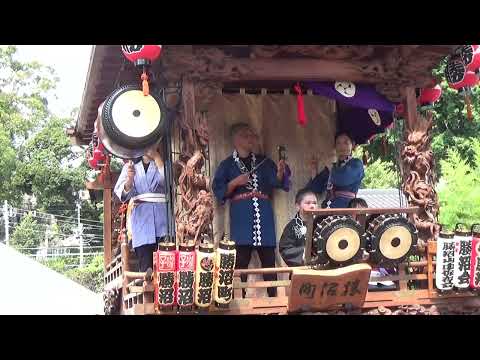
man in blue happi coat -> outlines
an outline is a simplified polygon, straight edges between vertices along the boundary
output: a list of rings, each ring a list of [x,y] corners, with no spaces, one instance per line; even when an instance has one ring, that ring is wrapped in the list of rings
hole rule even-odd
[[[271,199],[275,188],[288,191],[288,183],[284,177],[286,165],[284,160],[280,161],[278,166],[270,159],[254,153],[254,149],[256,142],[256,135],[249,125],[245,123],[239,123],[232,126],[230,133],[233,142],[234,150],[233,154],[221,162],[215,174],[212,186],[216,198],[221,205],[230,199],[230,237],[236,244],[237,254],[236,269],[247,269],[248,267],[253,249],[257,251],[263,268],[270,268],[275,267],[275,254],[276,242],[275,223]],[[275,281],[277,278],[276,274],[265,274],[264,281]],[[267,292],[270,297],[276,296],[276,288],[268,288]],[[247,275],[241,276],[243,282],[247,281]]]
[[[134,205],[131,216],[132,238],[132,245],[138,258],[139,266],[138,271],[143,272],[151,272],[153,265],[153,253],[157,250],[157,245],[161,238],[167,235],[167,209],[165,199],[165,179],[164,164],[156,146],[146,151],[144,156],[136,161],[125,164],[119,177],[115,187],[114,192],[122,202],[133,201]]]
[[[335,139],[335,143],[337,158],[337,162],[333,164],[331,171],[326,167],[318,174],[315,161],[312,162],[312,178],[306,187],[316,193],[321,194],[327,191],[327,198],[321,207],[338,208],[348,208],[350,201],[356,197],[362,181],[364,177],[364,169],[362,161],[352,157],[353,148],[355,144],[353,139],[348,133],[342,132],[336,135]]]

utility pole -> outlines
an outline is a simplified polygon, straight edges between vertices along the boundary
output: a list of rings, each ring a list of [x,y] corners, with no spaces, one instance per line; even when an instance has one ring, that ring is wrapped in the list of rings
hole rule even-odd
[[[80,221],[81,201],[80,203],[80,199],[77,203],[77,217],[78,231],[78,235],[80,247],[80,268],[82,268],[84,264],[83,242],[83,238],[82,234],[83,232],[82,225]]]
[[[4,204],[3,211],[5,227],[5,242],[6,246],[9,246],[9,223],[8,208],[8,204],[6,199],[4,202]]]

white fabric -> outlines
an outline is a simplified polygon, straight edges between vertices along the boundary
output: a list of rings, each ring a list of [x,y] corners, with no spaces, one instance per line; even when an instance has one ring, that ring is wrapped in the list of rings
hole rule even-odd
[[[166,199],[164,194],[154,193],[146,193],[134,197],[132,201],[141,201],[153,203],[165,203]]]

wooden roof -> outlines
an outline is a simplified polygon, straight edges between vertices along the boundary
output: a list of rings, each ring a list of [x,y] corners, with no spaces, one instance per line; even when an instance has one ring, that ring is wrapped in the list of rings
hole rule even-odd
[[[458,45],[228,45],[164,45],[160,61],[155,62],[152,69],[158,81],[174,82],[183,77],[187,77],[212,87],[234,87],[278,89],[291,88],[296,81],[348,81],[374,84],[377,90],[393,101],[403,100],[402,89],[407,86],[418,87],[428,86],[432,79],[432,69],[436,67],[442,59],[453,51]],[[77,144],[85,144],[89,142],[99,106],[114,89],[122,84],[139,82],[139,74],[124,57],[119,45],[100,45],[93,48],[79,116],[75,129],[70,129],[69,134]]]

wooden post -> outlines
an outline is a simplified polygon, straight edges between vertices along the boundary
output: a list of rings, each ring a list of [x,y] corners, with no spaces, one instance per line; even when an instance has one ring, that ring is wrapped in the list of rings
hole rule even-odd
[[[414,124],[416,123],[417,117],[417,103],[415,89],[411,87],[407,87],[405,91],[406,95],[406,116],[407,124],[409,129],[413,129]]]
[[[109,186],[104,188],[103,194],[104,210],[104,222],[103,226],[104,236],[104,260],[105,268],[112,260],[112,191],[110,183]]]
[[[434,240],[439,230],[437,219],[439,210],[439,203],[437,194],[435,190],[436,181],[435,170],[435,165],[431,149],[431,131],[433,124],[433,116],[432,112],[422,113],[418,113],[415,90],[410,87],[405,89],[406,103],[406,123],[401,154],[402,161],[401,161],[403,180],[402,188],[409,202],[409,206],[418,206],[422,210],[417,214],[413,215],[414,222],[419,232],[419,249],[423,251],[426,246],[428,241]]]
[[[429,241],[427,247],[427,268],[428,290],[428,294],[430,298],[432,298],[434,293],[434,285],[433,275],[434,271],[433,266],[433,256],[436,254],[437,250],[437,245],[436,241]]]
[[[305,253],[305,265],[309,265],[311,260],[311,254],[313,239],[313,223],[314,221],[313,214],[308,214],[307,219],[307,232],[306,236]]]

